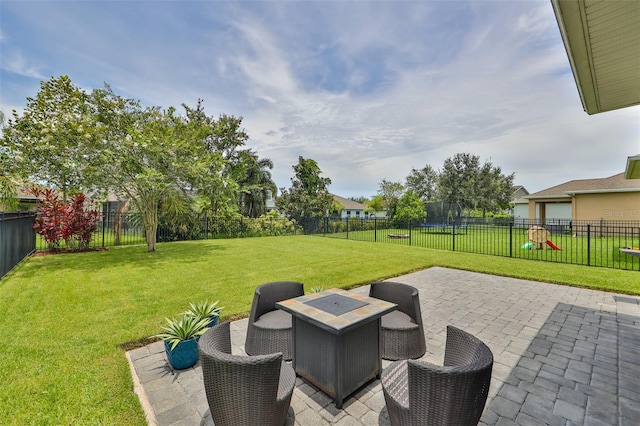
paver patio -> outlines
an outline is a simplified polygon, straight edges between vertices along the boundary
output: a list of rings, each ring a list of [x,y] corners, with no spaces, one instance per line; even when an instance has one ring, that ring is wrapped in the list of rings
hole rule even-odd
[[[491,348],[494,358],[491,390],[480,424],[495,425],[531,425],[538,424],[561,425],[640,425],[640,298],[612,293],[435,267],[392,279],[419,288],[428,351],[422,359],[437,364],[442,364],[447,325],[452,324],[477,336]],[[127,352],[135,386],[150,425],[213,425],[204,392],[200,366],[173,373],[167,365],[162,342]],[[373,381],[346,400],[342,410],[336,409],[330,397],[298,378],[286,425],[389,425],[380,380]],[[232,323],[233,353],[242,355],[247,319]],[[368,293],[368,285],[353,291]],[[383,368],[390,363],[383,360]]]

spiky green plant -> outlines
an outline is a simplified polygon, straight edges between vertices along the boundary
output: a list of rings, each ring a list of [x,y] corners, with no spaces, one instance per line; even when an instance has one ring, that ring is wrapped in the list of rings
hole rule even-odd
[[[321,286],[313,286],[315,287],[311,287],[307,294],[318,293],[324,291],[324,288]]]
[[[202,318],[189,315],[182,315],[181,317],[172,319],[166,318],[167,324],[163,329],[163,332],[155,336],[166,341],[170,344],[172,350],[182,341],[189,340],[202,335],[208,328],[209,320],[208,318]]]
[[[196,303],[192,302],[189,303],[190,308],[182,314],[198,318],[208,318],[219,317],[222,307],[218,307],[219,300],[214,302],[210,302],[206,299],[205,301]]]

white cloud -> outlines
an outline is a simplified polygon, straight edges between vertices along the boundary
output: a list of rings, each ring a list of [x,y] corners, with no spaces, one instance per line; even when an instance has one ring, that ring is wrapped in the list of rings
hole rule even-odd
[[[583,112],[550,3],[546,2],[290,2],[133,2],[55,2],[39,6],[3,1],[2,55],[7,55],[7,42],[20,39],[11,47],[23,54],[3,63],[31,81],[27,84],[4,72],[0,96],[3,105],[21,105],[43,76],[68,74],[77,85],[88,88],[110,83],[117,93],[157,106],[193,105],[203,97],[208,115],[226,113],[245,117],[243,123],[250,136],[249,146],[275,162],[273,174],[278,186],[287,186],[299,156],[315,159],[333,183],[331,190],[344,196],[373,195],[382,179],[403,180],[411,170],[428,164],[439,169],[446,158],[467,151],[502,167],[506,173],[516,172],[516,182],[534,191],[576,178],[598,177],[622,171],[626,157],[638,152],[638,108],[591,117]]]
[[[0,57],[1,68],[9,72],[25,77],[40,79],[44,78],[43,74],[41,70],[42,67],[33,61],[28,60],[21,51],[4,48]]]

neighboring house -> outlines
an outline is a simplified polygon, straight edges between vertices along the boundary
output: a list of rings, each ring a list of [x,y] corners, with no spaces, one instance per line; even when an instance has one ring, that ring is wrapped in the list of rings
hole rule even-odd
[[[266,190],[266,201],[265,199],[266,205],[266,211],[268,212],[272,210],[276,209],[275,198],[274,198],[271,190]]]
[[[27,190],[28,186],[24,184],[17,183],[17,192],[16,197],[18,200],[18,207],[17,211],[25,212],[26,211],[36,211],[37,207],[37,198],[33,195]],[[0,211],[4,211],[4,207],[0,201]]]
[[[519,185],[514,187],[514,192],[512,198],[513,208],[511,212],[512,216],[516,219],[527,219],[529,216],[529,202],[525,197],[530,194],[523,186]]]
[[[538,220],[543,223],[550,219],[590,220],[640,221],[640,179],[625,179],[624,172],[610,177],[597,179],[573,180],[523,197],[528,200],[529,213],[528,217],[532,220]]]
[[[19,204],[18,211],[37,211],[37,199],[34,195],[23,193],[19,193],[18,196]]]
[[[340,203],[343,207],[340,216],[342,219],[347,218],[366,218],[369,216],[364,211],[369,207],[358,202],[338,196],[334,194],[331,194],[336,201]]]

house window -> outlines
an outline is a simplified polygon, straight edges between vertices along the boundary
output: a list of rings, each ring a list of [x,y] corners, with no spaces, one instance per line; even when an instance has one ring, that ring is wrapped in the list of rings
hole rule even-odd
[[[356,211],[356,216],[360,216],[360,211]]]

